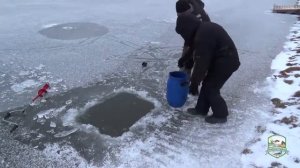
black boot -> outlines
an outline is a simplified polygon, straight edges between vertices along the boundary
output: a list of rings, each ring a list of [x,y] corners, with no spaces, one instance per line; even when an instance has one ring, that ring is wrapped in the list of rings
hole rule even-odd
[[[227,117],[221,118],[217,118],[213,116],[209,116],[205,118],[205,120],[206,122],[211,124],[222,123],[226,123],[227,121]]]
[[[207,114],[202,113],[196,110],[196,108],[188,108],[187,110],[187,114],[195,116],[200,116],[205,117]]]

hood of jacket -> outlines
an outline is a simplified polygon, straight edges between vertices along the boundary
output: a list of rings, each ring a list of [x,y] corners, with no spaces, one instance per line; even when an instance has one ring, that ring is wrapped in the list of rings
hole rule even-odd
[[[185,43],[189,45],[190,47],[193,42],[195,33],[196,33],[197,29],[200,25],[201,23],[198,18],[194,15],[192,14],[188,14],[190,15],[181,15],[177,17],[176,26],[176,28],[175,29],[178,34],[180,34],[185,41]]]
[[[205,4],[200,0],[199,3],[202,9],[205,7]]]

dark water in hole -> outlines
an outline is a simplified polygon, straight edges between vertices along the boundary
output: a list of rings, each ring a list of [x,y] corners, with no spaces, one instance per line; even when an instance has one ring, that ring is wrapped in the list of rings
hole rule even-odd
[[[89,124],[94,126],[99,129],[100,133],[109,135],[113,137],[121,136],[125,132],[137,121],[142,117],[152,110],[154,107],[153,103],[140,98],[133,94],[128,93],[120,93],[110,98],[105,101],[90,108],[82,115],[77,118],[77,121],[84,124]]]

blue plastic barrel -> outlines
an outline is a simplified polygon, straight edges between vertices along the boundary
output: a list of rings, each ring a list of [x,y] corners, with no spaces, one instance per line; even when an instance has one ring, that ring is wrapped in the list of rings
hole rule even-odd
[[[184,105],[187,99],[189,89],[188,84],[189,84],[188,77],[187,73],[186,73],[182,71],[174,71],[169,73],[169,77],[167,83],[167,95],[166,93],[167,100],[169,105],[176,108],[181,107]]]

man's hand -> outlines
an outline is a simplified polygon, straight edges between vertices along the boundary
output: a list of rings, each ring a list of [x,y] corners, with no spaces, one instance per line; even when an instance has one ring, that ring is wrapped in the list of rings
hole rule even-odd
[[[186,46],[183,46],[182,54],[180,59],[178,61],[178,66],[179,68],[183,68],[188,60],[189,59],[192,57],[192,51],[194,51],[189,48],[191,47],[184,45]]]
[[[191,58],[184,63],[184,67],[187,69],[192,69],[194,64],[193,58]]]
[[[189,93],[194,96],[198,95],[199,93],[198,89],[198,85],[196,84],[191,83],[189,87]]]
[[[183,68],[184,66],[185,61],[183,57],[181,57],[178,61],[178,66],[179,68]]]

